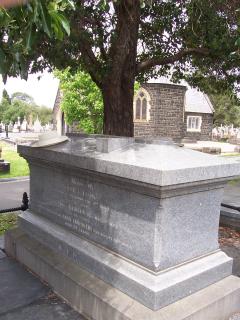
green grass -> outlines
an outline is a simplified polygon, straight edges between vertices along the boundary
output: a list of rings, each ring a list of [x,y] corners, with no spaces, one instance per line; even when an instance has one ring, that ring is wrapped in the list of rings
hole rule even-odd
[[[229,182],[228,183],[228,184],[233,186],[239,184],[240,182],[240,178],[235,178],[237,179],[232,180]]]
[[[231,157],[240,156],[240,153],[223,153],[225,154],[221,154],[221,156],[226,157]]]
[[[11,172],[7,173],[0,172],[0,179],[3,178],[10,178],[22,176],[28,176],[29,174],[29,168],[27,163],[26,160],[19,156],[19,154],[15,151],[13,146],[4,142],[0,141],[0,146],[2,149],[2,154],[1,158],[5,160],[10,162],[10,171]]]
[[[7,230],[16,226],[17,222],[17,214],[15,213],[9,213],[7,214],[0,214],[0,235],[4,234]]]

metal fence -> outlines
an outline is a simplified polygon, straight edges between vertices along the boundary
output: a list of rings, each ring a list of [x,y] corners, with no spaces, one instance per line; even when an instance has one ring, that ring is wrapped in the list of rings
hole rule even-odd
[[[0,210],[0,214],[11,212],[18,211],[26,211],[29,207],[29,200],[28,196],[26,192],[24,192],[23,195],[22,199],[22,203],[19,207],[11,208]]]
[[[221,206],[227,208],[238,211],[239,213],[240,211],[240,207],[235,206],[222,203],[221,202]]]

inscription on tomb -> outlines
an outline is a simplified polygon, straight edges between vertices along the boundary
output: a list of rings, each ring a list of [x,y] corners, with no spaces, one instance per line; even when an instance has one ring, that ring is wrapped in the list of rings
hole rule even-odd
[[[32,194],[34,206],[32,209],[45,216],[49,219],[66,227],[75,233],[113,249],[121,249],[130,252],[135,250],[132,246],[128,237],[122,237],[124,226],[119,221],[124,212],[115,209],[112,196],[108,189],[109,187],[102,184],[93,182],[87,179],[83,179],[76,177],[61,176],[55,175],[53,179],[51,177],[51,187],[46,183],[42,197],[44,201],[39,196]],[[50,188],[55,190],[51,193]]]

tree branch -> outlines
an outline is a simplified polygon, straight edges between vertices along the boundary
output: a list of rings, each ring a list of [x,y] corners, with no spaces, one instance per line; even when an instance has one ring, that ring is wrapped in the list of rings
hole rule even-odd
[[[85,26],[83,20],[80,20],[76,21],[78,28],[74,31],[78,33],[79,37],[79,47],[81,54],[83,61],[84,59],[86,69],[87,69],[93,80],[98,86],[100,88],[102,84],[102,80],[100,76],[99,76],[101,68],[101,66],[99,62],[92,49],[91,40],[90,42],[89,35],[86,34]]]
[[[143,72],[151,68],[159,65],[159,66],[173,63],[180,60],[189,55],[195,55],[206,56],[210,53],[209,49],[205,48],[191,48],[180,51],[174,55],[167,57],[162,58],[156,57],[151,58],[142,62],[138,63],[137,68],[137,73]]]
[[[103,28],[100,21],[97,19],[96,18],[96,23],[98,28],[99,42],[99,47],[102,57],[106,62],[108,58],[107,55],[106,51],[104,47],[104,35]]]
[[[107,61],[107,53],[104,47],[104,36],[103,27],[100,20],[96,17],[87,17],[85,16],[81,19],[87,27],[94,28],[95,26],[96,30],[95,32],[98,34],[99,40],[99,48],[102,55],[103,60]]]

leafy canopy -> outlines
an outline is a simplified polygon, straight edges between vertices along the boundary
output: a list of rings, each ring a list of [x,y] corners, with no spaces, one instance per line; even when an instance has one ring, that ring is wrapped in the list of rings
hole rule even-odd
[[[62,95],[61,102],[61,108],[65,115],[65,118],[68,124],[73,124],[73,122],[78,121],[79,127],[87,133],[102,133],[103,119],[103,106],[102,95],[100,90],[92,80],[88,74],[82,71],[78,71],[71,75],[69,68],[62,71],[55,70],[54,75],[60,79],[60,87]]]
[[[240,127],[240,100],[233,96],[232,96],[231,92],[224,92],[220,94],[212,94],[211,93],[210,98],[214,106],[215,111],[214,116],[214,125],[216,126],[220,126],[221,124],[225,125],[229,125],[233,124],[235,128],[236,127]]]
[[[150,1],[130,0],[81,0],[77,1],[57,0],[46,1],[42,0],[33,0],[25,6],[0,12],[0,71],[4,76],[20,74],[26,78],[28,72],[33,72],[47,68],[53,68],[64,69],[69,66],[73,72],[80,68],[89,73],[97,85],[103,90],[110,76],[116,70],[115,66],[124,66],[129,58],[126,52],[130,49],[133,38],[127,36],[127,28],[137,29],[137,54],[135,66],[135,77],[141,81],[170,73],[176,81],[181,78],[185,78],[193,85],[197,85],[203,88],[207,86],[206,78],[210,79],[219,88],[233,87],[240,82],[239,68],[240,58],[238,51],[240,47],[239,12],[239,0],[154,0]]]
[[[60,106],[62,111],[64,112],[65,118],[68,124],[71,125],[77,122],[80,129],[87,133],[102,133],[103,129],[103,102],[102,95],[100,90],[87,73],[80,70],[76,71],[73,75],[70,71],[70,68],[66,68],[65,70],[55,70],[54,75],[60,80],[61,100]],[[135,82],[134,89],[135,93],[139,90],[140,86],[138,82]]]
[[[38,39],[46,36],[53,39],[63,40],[64,34],[70,35],[70,28],[68,20],[63,13],[68,7],[72,7],[72,2],[67,0],[43,1],[45,0],[33,0],[22,6],[18,6],[8,10],[0,7],[0,72],[3,76],[5,82],[7,75],[15,76],[19,75],[26,80],[31,62],[29,53],[32,49],[37,50]]]
[[[19,116],[21,121],[26,117],[29,123],[30,117],[34,120],[38,116],[42,124],[46,124],[52,120],[52,110],[46,107],[36,105],[33,98],[27,94],[19,92],[13,93],[11,97],[8,94],[4,89],[2,99],[0,103],[0,122],[7,123],[7,124],[16,122]]]

